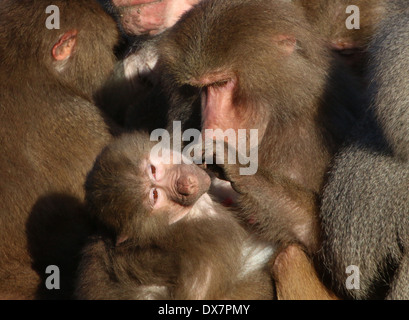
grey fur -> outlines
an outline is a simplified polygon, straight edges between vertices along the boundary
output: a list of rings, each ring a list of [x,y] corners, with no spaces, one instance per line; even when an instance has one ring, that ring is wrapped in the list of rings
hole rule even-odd
[[[409,7],[406,1],[395,1],[391,7],[390,15],[382,23],[370,46],[370,82],[369,91],[370,103],[366,119],[356,131],[349,145],[342,149],[336,158],[323,194],[321,214],[324,240],[320,255],[326,267],[330,272],[330,279],[336,292],[348,298],[365,299],[376,298],[399,299],[409,299],[409,79],[407,75],[409,68]],[[360,267],[360,290],[346,290],[346,268],[351,265]]]

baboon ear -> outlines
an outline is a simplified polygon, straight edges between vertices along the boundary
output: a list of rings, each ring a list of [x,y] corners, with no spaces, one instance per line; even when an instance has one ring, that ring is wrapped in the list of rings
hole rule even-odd
[[[128,240],[128,236],[126,235],[119,235],[116,240],[116,246],[119,246],[124,243],[124,242]]]
[[[277,45],[280,48],[286,53],[284,54],[290,55],[295,51],[296,47],[297,41],[295,37],[291,35],[274,35],[273,38],[273,40]]]
[[[76,30],[71,30],[62,35],[58,42],[53,46],[52,51],[52,55],[54,60],[58,61],[62,61],[67,59],[71,57],[73,53],[76,43],[78,31]]]

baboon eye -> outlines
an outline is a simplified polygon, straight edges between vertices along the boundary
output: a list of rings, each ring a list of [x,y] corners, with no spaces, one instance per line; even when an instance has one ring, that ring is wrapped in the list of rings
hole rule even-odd
[[[152,165],[151,166],[151,171],[152,175],[156,180],[156,167]]]
[[[152,190],[151,188],[150,195],[150,202],[153,208],[155,206],[159,199],[160,194],[159,193],[158,189],[154,188]]]
[[[164,169],[159,165],[148,163],[146,168],[146,172],[148,175],[150,180],[154,183],[161,180],[163,178],[164,174]]]

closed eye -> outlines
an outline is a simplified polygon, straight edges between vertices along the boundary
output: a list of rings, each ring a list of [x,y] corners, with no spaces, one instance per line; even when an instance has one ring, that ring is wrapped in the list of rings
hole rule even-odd
[[[221,80],[216,82],[215,82],[210,85],[210,86],[215,88],[222,87],[226,86],[229,82],[231,80]]]

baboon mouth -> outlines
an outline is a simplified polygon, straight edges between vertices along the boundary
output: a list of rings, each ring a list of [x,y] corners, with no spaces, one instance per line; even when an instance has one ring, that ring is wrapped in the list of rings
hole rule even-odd
[[[225,180],[227,181],[223,168],[216,164],[216,159],[215,155],[214,155],[212,164],[208,164],[206,161],[205,152],[203,152],[202,157],[202,161],[199,167],[206,171],[207,174],[212,178],[216,177],[217,178],[221,180]]]
[[[226,177],[223,169],[219,166],[215,164],[210,164],[206,166],[206,172],[210,175],[208,176],[219,178],[217,179],[228,181]]]

